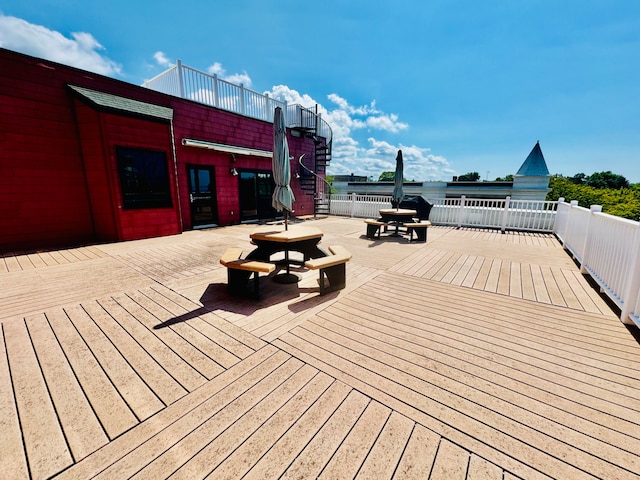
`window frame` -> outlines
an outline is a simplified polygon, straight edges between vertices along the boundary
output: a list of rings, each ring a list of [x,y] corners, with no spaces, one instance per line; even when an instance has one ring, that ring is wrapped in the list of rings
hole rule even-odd
[[[134,210],[168,208],[173,208],[173,196],[172,194],[167,151],[117,145],[115,149],[116,157],[116,166],[121,196],[123,210]]]

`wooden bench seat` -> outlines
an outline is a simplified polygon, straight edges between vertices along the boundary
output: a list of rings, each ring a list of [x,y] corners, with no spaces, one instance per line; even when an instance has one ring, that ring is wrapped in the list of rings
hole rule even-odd
[[[427,242],[427,230],[431,223],[430,221],[423,221],[425,222],[408,223],[404,224],[410,237],[409,242],[413,241],[413,234],[415,231],[416,237],[416,241],[423,242]]]
[[[367,226],[367,232],[366,234],[367,238],[371,238],[380,237],[380,232],[382,227],[387,228],[388,224],[382,221],[373,219],[366,219],[365,222]]]
[[[240,258],[243,251],[241,247],[232,247],[227,249],[220,259],[221,264],[227,267],[228,281],[228,290],[230,294],[239,295],[246,295],[250,293],[248,286],[248,280],[253,272],[253,295],[257,300],[259,297],[259,273],[272,273],[275,269],[275,264]]]
[[[352,257],[351,253],[341,246],[330,246],[329,250],[332,254],[327,256],[309,260],[304,263],[306,267],[313,270],[319,270],[319,277],[320,295],[336,290],[343,289],[346,285],[346,264]],[[328,284],[326,286],[325,277]]]

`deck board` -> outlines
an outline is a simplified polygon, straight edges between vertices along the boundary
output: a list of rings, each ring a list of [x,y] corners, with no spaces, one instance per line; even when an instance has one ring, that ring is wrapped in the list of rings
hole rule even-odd
[[[97,303],[83,304],[83,308],[90,317],[114,346],[117,351],[127,362],[147,388],[149,392],[146,396],[150,397],[149,403],[154,402],[155,397],[161,402],[160,408],[172,403],[184,395],[187,391],[172,378],[167,373],[157,361],[145,350],[114,320],[112,316]]]
[[[474,440],[477,436],[473,430],[470,434],[469,424],[463,430],[448,427],[437,419],[440,413],[436,404],[433,409],[435,416],[425,415],[423,411],[412,406],[415,403],[424,407],[417,393],[411,390],[405,390],[400,386],[381,377],[367,369],[342,359],[321,346],[317,346],[303,337],[288,333],[275,342],[275,345],[290,352],[305,361],[318,366],[323,370],[348,383],[360,391],[375,399],[382,404],[399,412],[410,418],[414,418],[420,424],[433,431],[441,431],[449,438],[453,438],[458,442],[465,440],[476,453],[499,464],[509,471],[516,472],[521,478],[549,478],[504,454],[496,449]],[[350,470],[359,458],[343,457],[342,463],[335,467],[333,459],[329,463],[326,471],[331,473],[319,478],[336,478],[342,470],[348,478],[352,477]],[[365,456],[371,447],[365,443],[361,455]],[[356,438],[363,434],[359,431],[353,441],[357,443]],[[340,458],[340,450],[334,458]],[[377,436],[379,432],[373,432]]]
[[[348,359],[368,371],[377,371],[386,379],[393,381],[404,375],[413,375],[401,382],[405,385],[410,386],[419,378],[427,379],[421,369],[415,370],[414,365],[420,364],[420,358],[415,358],[409,363],[404,363],[398,360],[399,344],[392,347],[385,346],[383,342],[374,338],[374,333],[367,331],[367,336],[357,335],[352,331],[352,327],[341,326],[356,322],[358,317],[363,315],[364,307],[361,303],[352,313],[338,319],[332,315],[328,317],[329,313],[341,306],[336,304],[323,312],[323,319],[316,322],[309,322],[291,332],[311,344],[316,345],[325,352],[353,352],[346,354]],[[584,432],[582,437],[572,439],[570,435],[576,435],[578,424],[587,420],[576,420],[574,411],[569,410],[564,413],[558,412],[559,418],[568,417],[563,421],[575,422],[567,426],[572,429],[568,438],[564,428],[557,430],[557,436],[562,439],[562,446],[554,447],[565,449],[579,443],[593,455],[602,455],[606,460],[632,470],[637,468],[637,457],[632,453],[638,438],[631,439],[629,435],[638,435],[631,433],[620,436],[615,432],[610,431],[606,428],[601,432],[618,445],[624,444],[628,440],[632,443],[628,452],[618,449],[610,449],[608,444],[600,441],[594,442],[590,437],[599,428],[587,422],[582,428]],[[552,442],[548,435],[552,435],[556,419],[541,430],[546,434],[541,435],[520,424],[509,427],[492,411],[484,411],[478,419],[483,425],[496,424],[503,428],[509,428],[505,432],[511,437],[516,438],[521,437],[521,441],[536,442],[535,437],[539,438],[538,448],[543,451],[548,448],[548,456],[553,454]],[[466,411],[465,415],[469,418],[480,415],[478,406],[492,404],[492,408],[500,408],[500,396],[495,391],[491,394],[493,401],[479,399],[473,400],[477,393],[464,389],[457,393],[459,400],[455,401],[451,398],[447,399],[455,389],[459,379],[453,384],[447,384],[447,392],[439,392],[445,397],[438,397],[438,405],[447,405],[456,404],[458,412],[450,417],[455,426],[455,415]],[[622,418],[637,418],[639,412],[633,409],[628,410],[622,405],[624,394],[617,402],[613,390],[624,392],[624,387],[610,382],[606,378],[593,381],[592,387],[587,387],[585,394],[588,400],[590,396],[597,396],[606,400],[610,404],[611,415],[622,415]],[[542,418],[532,418],[525,420],[534,406],[524,398],[511,398],[505,394],[508,401],[503,412],[513,412],[507,415],[527,425],[543,425],[549,421]],[[576,451],[571,455],[577,464],[573,467],[565,466],[567,473],[572,472],[573,468],[586,469],[587,464],[593,470],[590,456],[583,456],[582,465],[580,461],[582,452]],[[427,388],[415,384],[411,391],[432,391],[437,382],[430,381],[431,386]],[[391,326],[390,330],[379,335],[387,342],[393,330]],[[539,410],[546,413],[553,405],[541,404]],[[452,371],[447,378],[460,378],[460,372]],[[470,400],[476,406],[466,409],[461,406]],[[375,315],[381,309],[376,305],[371,308],[371,315]],[[400,296],[401,292],[389,292],[396,299]],[[568,362],[565,367],[579,368],[574,364]],[[446,371],[446,367],[441,367],[435,370],[440,373]],[[581,375],[574,370],[566,373],[570,375]],[[471,385],[476,377],[474,374],[468,380]],[[338,361],[334,358],[328,363],[335,365]],[[605,425],[609,419],[605,416],[601,420]],[[535,361],[543,365],[544,359],[539,358]],[[438,418],[448,418],[444,411]],[[589,365],[582,365],[585,372],[589,370]],[[406,312],[399,318],[406,318],[410,313]],[[590,374],[583,378],[584,383],[589,380]],[[590,412],[592,418],[598,412],[594,411]],[[567,379],[559,379],[563,383],[567,384]],[[371,296],[366,296],[368,302],[371,303]],[[513,414],[514,409],[524,409]],[[565,370],[555,366],[557,371]],[[552,368],[548,364],[544,368]],[[394,356],[388,356],[392,351]],[[632,428],[634,421],[628,427]],[[310,346],[303,349],[308,351]],[[332,342],[337,345],[330,346]],[[420,292],[425,292],[423,287]],[[627,411],[622,412],[620,408]],[[593,446],[588,447],[591,442]],[[520,406],[524,404],[526,408]],[[505,345],[507,341],[505,336]]]
[[[91,456],[78,463],[58,476],[61,480],[81,478],[93,478],[99,474],[108,478],[127,478],[148,464],[164,452],[183,436],[227,406],[235,399],[282,365],[291,357],[268,346],[253,354],[190,394],[170,406],[138,427],[130,430]]]
[[[393,478],[395,479],[416,478],[414,479],[428,478],[433,468],[433,464],[438,452],[441,437],[417,423],[414,427],[402,457],[394,474]]]
[[[28,478],[29,474],[26,454],[23,444],[23,436],[18,415],[18,408],[15,398],[8,361],[6,345],[5,326],[0,329],[1,338],[0,345],[0,426],[2,433],[0,447],[0,471],[9,472],[17,478]]]
[[[308,478],[318,478],[325,466],[338,450],[349,433],[360,419],[370,402],[369,398],[357,391],[351,391],[347,397],[332,416],[305,447],[298,457],[294,460],[284,473],[282,479]]]
[[[370,402],[343,442],[342,446],[328,462],[318,478],[323,479],[339,478],[342,474],[347,478],[354,478],[367,457],[376,440],[379,436],[391,413],[390,409],[377,402]]]
[[[13,388],[30,473],[33,478],[44,479],[71,465],[73,460],[55,413],[53,404],[49,396],[45,380],[41,372],[35,352],[32,347],[25,322],[12,322],[4,326],[6,348],[11,372]]]
[[[136,342],[149,356],[163,368],[167,375],[174,379],[177,385],[187,391],[191,391],[203,384],[207,379],[199,372],[183,359],[156,335],[148,329],[135,317],[113,298],[108,298],[96,303],[110,313],[114,319]]]
[[[89,346],[94,357],[117,390],[119,394],[134,414],[138,420],[146,419],[164,407],[161,401],[147,386],[124,356],[120,354],[110,338],[102,331],[85,310],[78,306],[67,308],[66,312],[78,332]]]
[[[71,368],[64,358],[64,353],[60,347],[50,326],[42,316],[38,316],[25,319],[43,375],[53,403],[58,413],[58,416],[72,455],[75,461],[83,458],[107,443],[108,438],[92,409],[77,380]]]
[[[321,246],[342,245],[352,253],[345,289],[319,297],[317,272],[298,269],[301,281],[284,287],[261,275],[261,299],[230,297],[226,288],[226,270],[217,260],[230,244],[249,251],[252,225],[237,225],[169,237],[38,253],[4,255],[0,269],[0,428],[0,468],[12,478],[279,478],[344,478],[579,479],[640,477],[640,346],[634,333],[622,325],[598,291],[592,287],[552,235],[431,226],[427,243],[410,243],[403,237],[368,239],[360,219],[329,217],[315,223],[324,233]]]
[[[167,430],[162,434],[172,446],[139,473],[140,478],[157,478],[172,473],[172,478],[203,478],[219,463],[223,460],[249,435],[272,415],[293,395],[297,393],[313,376],[316,371],[312,368],[304,365],[299,360],[289,359],[278,368],[235,399],[224,409],[199,424],[193,423],[193,430],[183,437],[172,430]],[[136,457],[143,462],[149,461],[148,455],[137,454]],[[103,478],[111,478],[111,472]]]
[[[61,310],[47,312],[47,318],[63,350],[68,361],[83,389],[94,411],[110,439],[113,439],[136,424],[137,418],[120,394],[102,368],[83,338],[75,328],[67,314]]]

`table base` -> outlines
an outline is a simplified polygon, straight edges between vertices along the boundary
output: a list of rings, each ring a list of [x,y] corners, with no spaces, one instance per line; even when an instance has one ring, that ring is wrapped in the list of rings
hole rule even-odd
[[[301,276],[297,274],[293,273],[281,273],[274,276],[273,279],[276,283],[287,284],[291,284],[299,282],[301,280]]]

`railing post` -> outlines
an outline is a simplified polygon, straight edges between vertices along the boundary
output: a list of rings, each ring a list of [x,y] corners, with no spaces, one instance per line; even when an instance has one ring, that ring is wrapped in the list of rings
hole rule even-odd
[[[214,103],[213,107],[217,107],[219,102],[219,83],[217,74],[213,74],[213,94],[214,98],[213,99]]]
[[[245,99],[244,90],[244,86],[242,83],[239,85],[240,93],[240,113],[244,115],[245,113]]]
[[[572,222],[575,222],[574,208],[578,206],[578,200],[570,200],[569,205],[568,216],[565,231],[565,235],[563,243],[564,248],[569,250],[567,244],[572,245],[574,238],[568,238],[572,233]]]
[[[270,106],[271,104],[271,100],[268,93],[265,93],[265,97],[266,99],[265,101],[266,105],[265,107],[266,111],[264,114],[264,119],[267,120],[269,119],[270,114],[271,110]],[[271,114],[271,117],[273,117],[273,114]]]
[[[457,228],[461,228],[463,222],[463,218],[465,207],[465,201],[466,197],[467,196],[463,195],[460,198],[460,209],[458,213],[458,219]]]
[[[555,209],[552,215],[553,220],[552,222],[551,229],[554,234],[561,239],[561,240],[564,247],[564,232],[559,232],[559,227],[563,227],[558,221],[558,214],[561,207],[559,206],[565,202],[565,197],[559,197],[555,204]]]
[[[590,213],[585,233],[585,240],[581,265],[580,270],[582,274],[588,273],[586,267],[589,261],[590,251],[592,247],[592,237],[591,230],[592,220],[596,212],[602,212],[602,206],[598,205],[592,205],[590,208]]]
[[[625,324],[634,325],[635,323],[630,317],[631,312],[636,314],[640,313],[631,311],[636,305],[640,291],[640,222],[636,227],[633,243],[634,247],[627,271],[627,277],[625,282],[625,286],[622,298],[623,302],[621,310],[620,320]]]
[[[506,226],[510,205],[510,201],[511,197],[507,196],[505,199],[503,215],[502,214],[501,225],[501,233],[504,234],[506,230]]]
[[[176,59],[176,63],[178,78],[178,93],[180,98],[185,98],[184,93],[184,83],[183,70],[182,63],[180,59]]]
[[[356,194],[355,192],[350,195],[352,195],[351,214],[352,215],[350,215],[353,219],[356,206]]]

